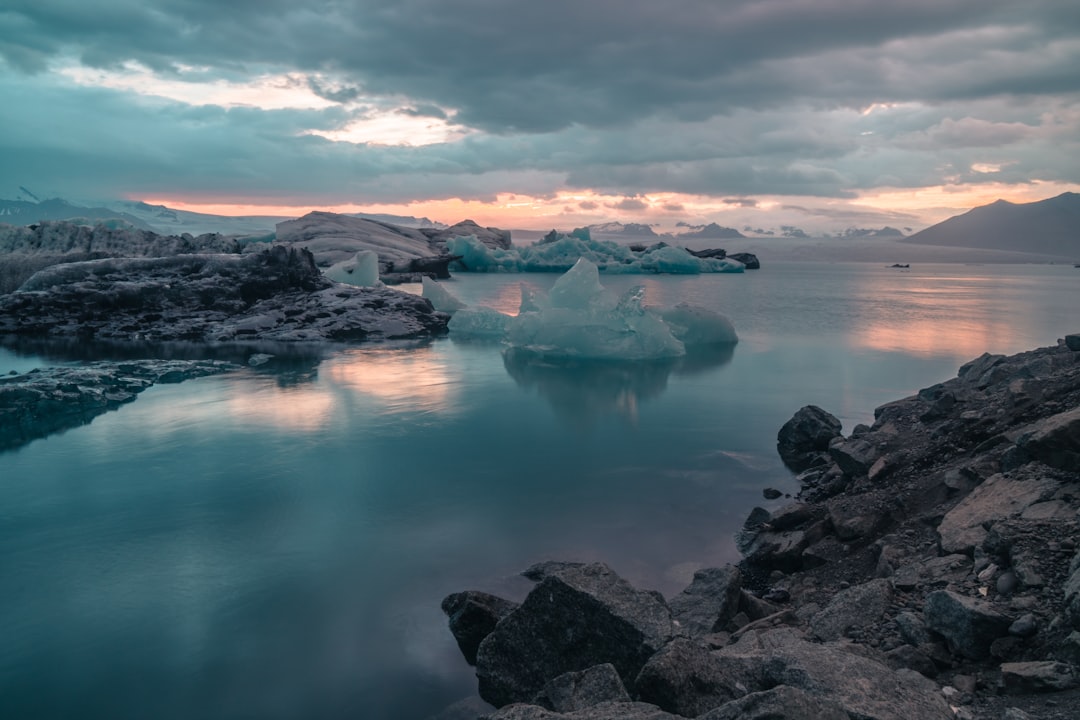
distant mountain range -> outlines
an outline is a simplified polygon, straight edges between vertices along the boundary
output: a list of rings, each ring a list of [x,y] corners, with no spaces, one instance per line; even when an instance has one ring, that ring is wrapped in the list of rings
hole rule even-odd
[[[27,225],[42,221],[65,220],[86,224],[102,222],[125,224],[141,229],[168,235],[218,233],[225,235],[250,236],[267,235],[274,232],[276,224],[293,218],[286,216],[257,215],[247,216],[226,216],[178,210],[162,205],[153,205],[138,201],[108,201],[93,207],[77,205],[59,198],[36,202],[27,200],[0,200],[0,223]],[[410,228],[445,229],[447,225],[422,218],[385,214],[352,213],[352,217],[369,219]],[[20,188],[25,195],[37,198],[26,190]]]
[[[961,215],[955,216],[899,241],[912,244],[1019,251],[1064,257],[1080,258],[1080,194],[1067,192],[1058,196],[1037,202],[1016,204],[1002,200],[975,208]]]

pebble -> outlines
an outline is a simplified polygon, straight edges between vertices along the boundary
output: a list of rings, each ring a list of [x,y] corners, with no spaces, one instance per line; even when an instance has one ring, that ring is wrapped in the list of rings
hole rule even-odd
[[[1010,595],[1016,588],[1018,583],[1016,575],[1012,570],[1008,570],[999,577],[996,584],[996,589],[999,594],[1004,595]]]

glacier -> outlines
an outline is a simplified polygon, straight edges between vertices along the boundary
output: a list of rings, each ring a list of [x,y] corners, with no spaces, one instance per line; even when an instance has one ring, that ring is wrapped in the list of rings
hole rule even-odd
[[[473,272],[566,272],[580,259],[587,259],[605,274],[634,274],[657,273],[686,274],[713,273],[741,273],[746,267],[738,261],[726,258],[698,258],[685,249],[660,243],[638,251],[611,241],[594,240],[583,227],[568,234],[553,233],[535,244],[521,247],[493,247],[471,236],[460,236],[446,241],[447,252],[460,258],[450,266],[458,270]]]
[[[597,264],[582,257],[556,282],[547,294],[522,286],[521,305],[517,316],[506,315],[488,307],[468,307],[435,281],[425,281],[424,294],[440,311],[456,305],[448,327],[451,337],[498,339],[517,352],[546,358],[637,361],[682,357],[693,347],[735,344],[739,339],[730,319],[709,309],[682,303],[670,308],[653,309],[644,305],[644,286],[635,286],[618,297],[601,285]]]

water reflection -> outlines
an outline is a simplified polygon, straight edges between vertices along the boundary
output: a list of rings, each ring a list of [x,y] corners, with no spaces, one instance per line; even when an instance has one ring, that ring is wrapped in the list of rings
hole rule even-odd
[[[632,362],[546,358],[520,348],[508,348],[503,353],[504,365],[509,375],[524,389],[534,389],[550,403],[556,413],[572,424],[587,425],[603,415],[615,414],[636,425],[640,403],[659,396],[666,390],[670,375],[691,375],[705,373],[727,364],[733,357],[735,344],[695,348],[684,357]]]

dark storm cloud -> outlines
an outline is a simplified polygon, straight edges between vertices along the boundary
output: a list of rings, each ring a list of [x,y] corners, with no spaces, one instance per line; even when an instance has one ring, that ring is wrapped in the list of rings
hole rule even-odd
[[[1080,3],[1037,0],[1020,5],[1004,0],[737,0],[614,0],[522,2],[485,0],[4,0],[0,16],[0,185],[90,188],[105,193],[233,192],[278,199],[306,195],[328,202],[493,197],[500,191],[548,196],[557,189],[593,190],[636,197],[652,192],[685,192],[752,209],[755,196],[786,194],[847,199],[870,187],[908,188],[966,182],[1080,181],[1080,7]],[[56,75],[57,67],[130,68],[133,62],[152,69],[156,77],[206,82],[288,74],[288,81],[335,105],[319,110],[195,107],[119,90],[89,89]],[[462,140],[413,148],[328,142],[309,131],[335,131],[382,111],[398,119],[430,118],[477,131]]]
[[[2,51],[11,65],[39,70],[47,58],[74,52],[90,65],[112,66],[132,59],[161,70],[183,65],[235,68],[286,67],[305,72],[335,72],[369,92],[409,96],[420,102],[459,109],[458,122],[490,131],[549,131],[576,123],[591,126],[616,125],[659,114],[699,120],[738,107],[768,107],[806,97],[828,104],[855,106],[892,99],[1074,92],[1080,87],[1075,43],[1048,59],[1043,49],[1077,37],[1080,11],[1061,1],[1043,0],[1018,5],[1004,0],[909,0],[887,4],[876,0],[749,0],[719,4],[711,0],[618,0],[519,2],[500,0],[156,0],[9,0],[0,20]],[[945,67],[978,60],[982,72],[953,77]]]

